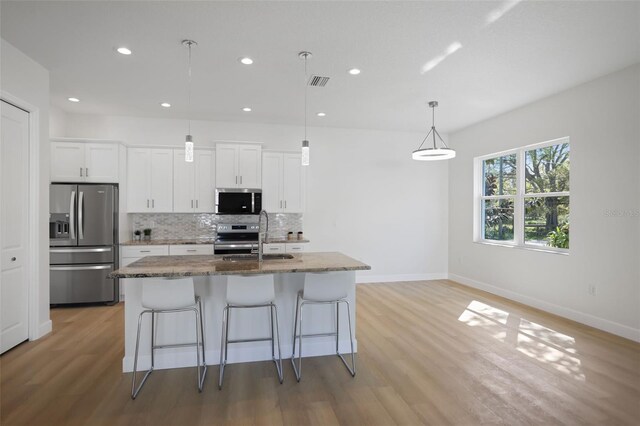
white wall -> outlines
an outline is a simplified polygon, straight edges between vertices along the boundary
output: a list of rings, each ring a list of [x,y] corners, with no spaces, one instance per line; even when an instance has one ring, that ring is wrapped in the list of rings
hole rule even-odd
[[[640,65],[636,65],[451,134],[450,143],[457,151],[458,157],[449,164],[449,270],[451,279],[470,285],[636,340],[640,338]],[[569,256],[485,245],[473,242],[473,157],[554,139],[564,136],[571,137],[571,239]],[[597,286],[597,296],[590,296],[587,291],[589,284]],[[620,210],[622,217],[611,217],[606,210]]]
[[[50,105],[49,114],[49,134],[51,138],[60,137],[66,134],[66,112],[59,108],[52,105]]]
[[[447,163],[414,162],[409,156],[423,138],[424,134],[329,128],[311,128],[308,133],[311,144],[311,164],[308,168],[307,210],[303,218],[305,235],[312,240],[310,248],[315,251],[338,250],[372,265],[373,270],[359,274],[359,281],[396,280],[439,278],[446,276],[447,264]],[[187,121],[181,120],[67,114],[67,137],[103,138],[121,140],[128,144],[180,145],[184,139]],[[304,129],[294,126],[204,121],[196,121],[191,125],[196,146],[214,146],[216,140],[264,142],[264,149],[299,150]]]
[[[39,337],[51,331],[51,323],[49,319],[49,241],[48,234],[49,178],[49,74],[47,70],[5,41],[1,39],[0,54],[0,87],[3,92],[37,108],[39,113],[39,150],[38,205],[35,210],[39,212],[37,232],[38,240],[38,259],[32,259],[38,263],[38,275],[37,279],[38,297],[37,309],[33,309],[30,313],[30,324],[35,324],[36,330],[30,329],[30,337]],[[31,199],[37,194],[30,194]]]

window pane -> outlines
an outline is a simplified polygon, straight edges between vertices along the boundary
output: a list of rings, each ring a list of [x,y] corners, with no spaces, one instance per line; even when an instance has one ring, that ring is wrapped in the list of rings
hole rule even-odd
[[[525,197],[525,222],[524,227],[525,239],[525,243],[552,247],[565,248],[569,248],[569,196],[563,197]]]
[[[570,163],[569,158],[570,150],[568,142],[567,143],[526,151],[525,160],[525,188],[527,193],[541,193],[569,191],[569,175]]]
[[[498,200],[483,200],[483,209],[484,239],[491,240],[513,240],[514,218],[514,204],[513,199],[500,199]]]
[[[516,193],[516,154],[515,154],[484,160],[483,166],[484,191],[483,195],[487,196],[498,195],[512,195]]]

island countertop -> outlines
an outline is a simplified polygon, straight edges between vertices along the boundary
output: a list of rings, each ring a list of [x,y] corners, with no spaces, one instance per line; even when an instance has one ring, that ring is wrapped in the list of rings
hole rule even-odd
[[[294,254],[292,259],[270,259],[260,263],[254,260],[224,261],[222,255],[193,255],[171,256],[151,256],[145,257],[113,272],[108,276],[112,278],[180,277],[187,276],[228,275],[247,274],[276,274],[283,273],[345,271],[370,270],[370,266],[350,257],[338,252],[318,252]]]

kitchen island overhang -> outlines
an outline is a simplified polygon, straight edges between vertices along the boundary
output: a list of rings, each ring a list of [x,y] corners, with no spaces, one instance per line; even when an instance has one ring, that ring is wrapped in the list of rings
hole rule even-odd
[[[355,274],[357,270],[371,270],[370,266],[339,252],[324,252],[319,253],[297,253],[290,259],[268,260],[261,262],[247,260],[237,261],[225,261],[221,255],[152,256],[141,259],[112,273],[112,277],[122,278],[125,298],[125,352],[123,360],[123,372],[132,372],[138,316],[143,309],[141,305],[142,283],[145,279],[193,277],[197,294],[201,297],[204,307],[205,337],[205,353],[207,365],[216,365],[219,360],[222,314],[225,303],[227,275],[273,274],[280,320],[280,333],[283,358],[290,358],[292,350],[293,323],[297,294],[304,286],[304,274],[322,272],[331,274],[337,279],[349,282],[348,300],[352,307],[351,316],[355,347],[357,348],[356,321]],[[188,343],[194,339],[195,322],[192,315],[184,313],[157,316],[156,344]],[[235,316],[231,323],[230,334],[235,339],[252,338],[269,335],[268,311],[260,309],[250,309]],[[332,305],[309,305],[305,310],[304,334],[335,332],[336,322],[336,307]],[[195,348],[158,349],[155,354],[155,369],[161,369],[194,366],[196,357]],[[229,350],[229,363],[272,360],[270,342],[255,342],[235,345]],[[303,356],[335,355],[335,339],[331,337],[306,338],[303,347]],[[140,347],[139,368],[146,369],[150,364],[150,318],[143,319]],[[340,321],[340,352],[350,351],[348,321]]]

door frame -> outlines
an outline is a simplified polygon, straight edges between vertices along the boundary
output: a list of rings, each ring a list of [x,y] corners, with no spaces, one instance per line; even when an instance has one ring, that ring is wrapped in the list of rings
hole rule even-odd
[[[39,316],[40,304],[39,272],[41,263],[40,248],[38,237],[40,208],[44,207],[40,203],[40,143],[40,109],[20,98],[15,96],[4,90],[0,90],[0,100],[4,101],[28,112],[29,116],[28,174],[29,178],[28,187],[28,226],[27,251],[28,255],[27,266],[28,294],[28,334],[29,340],[35,340],[51,332],[52,325],[50,320],[41,323]]]

